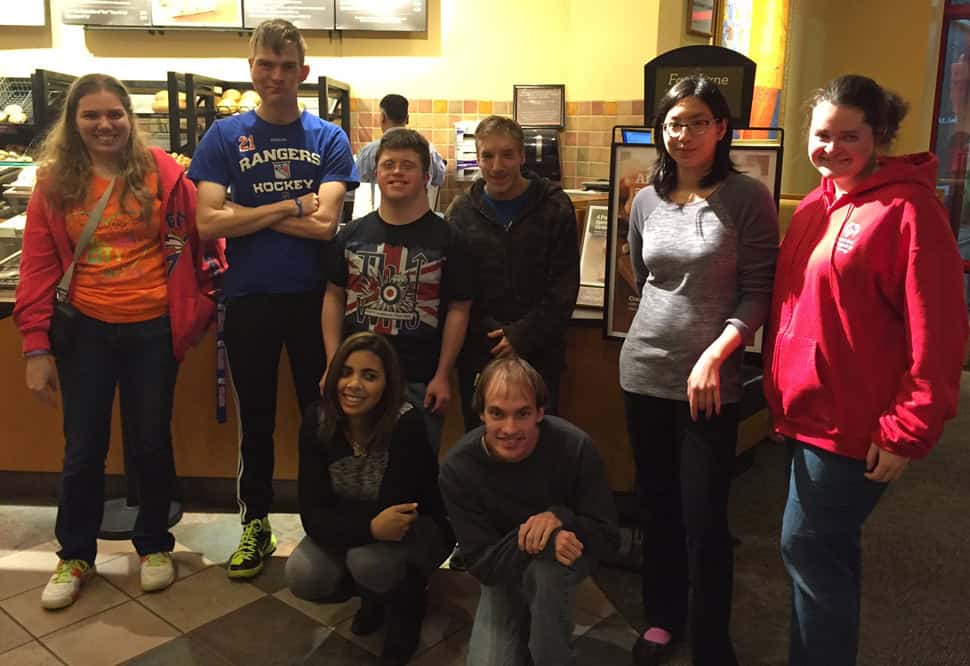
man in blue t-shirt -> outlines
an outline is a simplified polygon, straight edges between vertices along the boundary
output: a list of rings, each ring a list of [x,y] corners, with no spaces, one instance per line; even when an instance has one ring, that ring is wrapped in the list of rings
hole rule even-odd
[[[377,180],[382,195],[379,209],[344,226],[332,246],[333,255],[323,310],[323,331],[328,359],[333,356],[345,335],[369,330],[386,336],[396,349],[407,381],[407,399],[422,412],[433,449],[438,452],[445,412],[450,400],[450,375],[463,342],[476,281],[464,239],[439,216],[431,211],[424,191],[429,177],[430,159],[427,140],[416,131],[404,128],[385,134],[376,154]]]
[[[318,382],[325,369],[320,318],[324,286],[323,241],[331,240],[336,232],[346,190],[357,186],[358,179],[347,137],[339,127],[298,109],[298,85],[308,77],[309,66],[304,64],[305,44],[300,32],[288,21],[277,19],[260,23],[251,38],[250,77],[262,101],[256,110],[218,121],[207,131],[195,152],[188,176],[198,182],[198,229],[203,238],[226,237],[229,266],[222,285],[227,301],[224,333],[241,428],[238,493],[243,529],[242,538],[228,565],[229,578],[249,578],[261,572],[264,560],[277,546],[267,518],[272,502],[273,454],[278,368],[282,346],[286,346],[301,412],[318,397]]]

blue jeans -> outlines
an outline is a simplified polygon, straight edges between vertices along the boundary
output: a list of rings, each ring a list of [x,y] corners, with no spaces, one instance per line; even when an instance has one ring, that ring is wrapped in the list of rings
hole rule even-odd
[[[405,398],[420,412],[426,428],[428,440],[436,456],[440,449],[442,433],[445,417],[431,412],[424,407],[424,401],[428,383],[418,382],[407,382],[405,389]]]
[[[119,392],[121,418],[128,461],[139,491],[139,509],[132,540],[139,555],[172,550],[175,539],[168,530],[168,513],[174,490],[175,472],[170,425],[178,364],[173,355],[169,320],[167,316],[139,323],[111,324],[78,314],[77,336],[71,351],[56,358],[62,396],[65,451],[55,534],[61,546],[59,556],[63,559],[81,559],[93,564],[96,554],[96,540],[103,516],[105,460],[109,446],[112,410],[116,386]]]
[[[481,593],[469,643],[467,666],[567,666],[574,663],[570,642],[574,626],[573,611],[576,586],[589,574],[589,565],[582,556],[572,567],[567,567],[554,560],[536,557],[526,568],[520,581],[481,587]]]
[[[864,478],[865,461],[845,457],[789,439],[793,451],[789,491],[782,527],[782,556],[792,580],[792,606],[790,666],[850,666],[855,664],[858,645],[861,583],[861,528],[887,486]]]

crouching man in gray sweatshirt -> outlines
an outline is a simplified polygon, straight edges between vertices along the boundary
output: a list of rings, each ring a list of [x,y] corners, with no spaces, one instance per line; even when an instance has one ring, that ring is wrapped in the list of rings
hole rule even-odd
[[[573,603],[576,586],[617,542],[616,510],[599,457],[588,435],[563,419],[543,414],[548,390],[535,368],[516,356],[506,356],[491,362],[480,375],[473,403],[484,425],[468,432],[450,452],[440,471],[440,488],[470,572],[481,582],[481,595],[469,645],[468,666],[516,665],[563,666],[573,663],[570,642],[573,629]]]

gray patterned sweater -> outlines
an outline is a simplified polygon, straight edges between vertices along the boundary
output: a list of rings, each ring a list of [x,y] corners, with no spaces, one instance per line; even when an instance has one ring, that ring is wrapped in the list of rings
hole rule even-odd
[[[686,385],[691,369],[705,349],[721,334],[727,324],[737,327],[747,345],[766,318],[769,309],[778,244],[777,208],[768,190],[758,181],[742,174],[731,174],[709,198],[683,205],[661,200],[651,186],[637,193],[632,206],[628,239],[632,264],[641,295],[639,307],[622,348],[619,361],[621,387],[628,392],[669,399],[687,400]],[[742,346],[721,366],[721,398],[723,403],[738,402],[741,397]]]

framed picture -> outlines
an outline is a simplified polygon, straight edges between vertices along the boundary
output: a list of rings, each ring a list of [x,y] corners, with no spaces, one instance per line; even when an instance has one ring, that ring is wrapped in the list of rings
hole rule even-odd
[[[686,29],[687,33],[710,38],[714,35],[717,15],[718,4],[718,0],[687,0],[687,24]]]
[[[513,85],[513,119],[524,127],[532,127],[565,129],[565,84],[544,84],[542,85]]]
[[[590,204],[587,208],[581,247],[580,264],[580,287],[577,305],[602,308],[604,304],[604,292],[606,276],[607,256],[607,236],[609,229],[609,209],[608,205]]]

